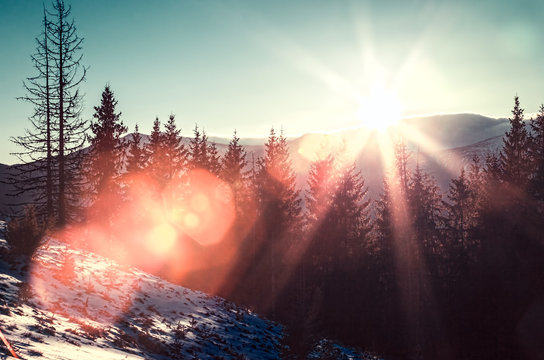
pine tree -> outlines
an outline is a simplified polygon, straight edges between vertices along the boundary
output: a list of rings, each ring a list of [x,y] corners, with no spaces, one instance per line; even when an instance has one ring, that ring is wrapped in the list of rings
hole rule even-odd
[[[141,134],[139,133],[139,129],[137,123],[135,126],[134,133],[132,134],[128,144],[127,165],[127,173],[131,174],[140,172],[144,169],[145,165],[145,155],[143,145],[141,144],[142,140]]]
[[[286,264],[279,261],[293,244],[299,229],[301,210],[299,192],[296,188],[296,177],[291,165],[286,139],[282,134],[278,137],[272,128],[265,146],[265,158],[259,159],[257,179],[259,200],[260,202],[261,242],[264,246],[262,254],[265,258],[259,260],[264,268],[264,272],[269,275],[268,281],[269,287],[264,289],[270,302],[270,309],[272,316],[275,316],[276,304],[278,293],[278,284],[288,272],[285,266]]]
[[[146,170],[150,175],[162,185],[164,185],[164,174],[166,173],[165,166],[165,156],[163,146],[163,133],[161,132],[159,120],[157,116],[154,121],[152,130],[149,141],[144,148],[145,150],[145,155],[147,159]]]
[[[514,99],[515,103],[512,112],[513,116],[509,119],[510,123],[510,130],[506,132],[503,142],[503,147],[500,156],[500,162],[502,173],[501,179],[520,188],[524,188],[528,181],[530,171],[529,150],[529,137],[523,119],[523,114],[524,110],[520,107],[519,99],[516,95]]]
[[[440,238],[438,230],[441,217],[441,202],[442,204],[441,194],[435,180],[428,174],[422,170],[418,162],[409,183],[408,202],[412,218],[412,222],[416,237],[432,255],[437,255],[441,247],[438,242]]]
[[[213,174],[217,176],[220,174],[221,170],[221,162],[220,157],[218,153],[217,147],[215,143],[211,142],[212,143],[209,143],[207,147],[208,161],[208,171]],[[203,133],[203,138],[205,135],[205,133]]]
[[[125,146],[120,138],[127,130],[120,118],[121,113],[116,113],[117,100],[115,98],[113,93],[107,84],[102,94],[100,106],[94,106],[95,112],[93,116],[96,120],[91,126],[91,130],[93,135],[90,139],[91,146],[88,156],[89,161],[88,176],[94,196],[104,196],[110,199],[120,193],[119,185],[117,181],[122,169],[125,152]]]
[[[466,249],[470,247],[469,242],[476,226],[477,216],[476,199],[470,181],[467,177],[463,168],[458,178],[451,180],[447,197],[448,201],[443,201],[446,215],[446,229],[453,246],[458,249]]]
[[[331,208],[337,184],[337,177],[335,171],[334,160],[331,154],[312,163],[310,169],[307,183],[308,185],[305,196],[306,204],[306,211],[304,215],[305,245],[305,252],[303,260],[304,271],[309,273],[311,277],[316,277],[325,270],[325,265],[329,264],[331,240],[334,235],[334,229],[331,223]],[[307,262],[309,266],[305,266]]]
[[[300,220],[301,209],[299,196],[301,192],[296,189],[296,176],[292,168],[289,152],[287,145],[286,139],[281,133],[279,137],[276,136],[274,129],[271,129],[269,137],[265,146],[265,157],[259,160],[258,180],[260,187],[260,195],[263,200],[263,207],[265,211],[275,215],[271,217],[278,224],[275,230],[273,231],[274,235],[279,235],[291,230]]]
[[[188,164],[189,169],[203,168],[207,168],[208,159],[207,158],[207,150],[208,152],[207,143],[207,137],[199,131],[197,124],[193,131],[194,137],[190,140],[189,149],[189,156],[190,158]]]
[[[531,129],[530,144],[530,149],[531,163],[533,171],[533,175],[531,178],[530,189],[532,194],[537,200],[544,201],[544,104],[541,105],[539,114],[530,122]]]
[[[408,168],[408,163],[411,155],[407,148],[405,143],[404,138],[401,137],[395,144],[394,153],[396,161],[395,160],[396,170],[396,177],[401,195],[406,196],[409,186],[409,182],[410,172]]]
[[[245,206],[247,204],[249,195],[249,173],[247,169],[248,163],[246,156],[247,156],[245,148],[239,143],[240,139],[235,131],[221,162],[221,171],[219,175],[221,179],[230,184],[233,194],[234,202],[237,214],[237,218],[241,218],[246,209]]]
[[[170,115],[169,119],[165,127],[165,131],[162,140],[166,174],[164,174],[164,181],[170,181],[175,178],[180,176],[183,171],[186,164],[186,160],[187,154],[180,135],[180,130],[176,127],[174,115]]]
[[[329,155],[312,163],[310,169],[308,179],[308,188],[305,195],[306,215],[305,219],[306,225],[309,231],[316,231],[315,226],[324,220],[330,210],[335,190],[336,181],[333,156],[330,153]]]
[[[337,259],[353,257],[359,259],[365,248],[371,230],[370,219],[370,200],[367,195],[368,191],[366,187],[360,171],[352,164],[344,169],[338,178],[336,187],[331,207],[331,215],[333,220],[334,236],[339,242],[335,245],[336,249],[342,250]]]

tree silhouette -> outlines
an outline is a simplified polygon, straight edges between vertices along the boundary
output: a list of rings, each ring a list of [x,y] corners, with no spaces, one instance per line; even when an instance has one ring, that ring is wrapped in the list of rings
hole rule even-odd
[[[247,169],[248,165],[247,156],[245,148],[239,143],[240,139],[235,131],[221,162],[221,167],[220,178],[230,184],[233,194],[234,201],[238,218],[243,218],[244,212],[250,211],[246,207],[249,200],[249,173]]]
[[[86,122],[80,118],[81,106],[81,95],[79,91],[79,85],[85,80],[86,68],[81,65],[81,52],[83,39],[77,34],[74,21],[69,19],[71,12],[71,6],[66,6],[63,0],[55,0],[53,4],[53,11],[48,13],[50,21],[47,32],[50,52],[54,66],[53,71],[55,75],[54,82],[54,89],[56,101],[55,105],[55,115],[58,121],[57,127],[58,135],[58,192],[57,196],[58,208],[58,224],[62,225],[66,223],[69,217],[67,213],[72,208],[77,207],[79,190],[77,181],[81,178],[80,173],[81,158],[74,153],[84,145],[87,127]]]
[[[141,172],[145,167],[145,162],[146,162],[144,150],[142,143],[142,139],[137,123],[135,126],[134,133],[132,134],[128,143],[127,166],[127,173],[131,174]]]
[[[23,151],[16,153],[28,166],[16,167],[14,178],[21,179],[16,186],[16,195],[28,192],[33,192],[39,213],[50,217],[55,216],[58,225],[64,225],[71,217],[75,216],[74,211],[81,206],[79,198],[82,183],[81,172],[81,164],[82,156],[78,152],[85,142],[86,122],[80,118],[81,98],[78,88],[85,78],[86,70],[81,64],[82,38],[78,36],[73,20],[69,20],[72,9],[61,0],[55,0],[52,4],[52,11],[44,9],[43,25],[44,29],[41,37],[37,39],[37,51],[32,59],[38,74],[27,79],[24,86],[28,94],[21,98],[34,104],[35,110],[31,118],[31,128],[22,136],[11,139],[17,144],[23,147]]]
[[[183,144],[180,132],[175,123],[175,116],[170,114],[168,122],[165,125],[165,131],[162,136],[164,161],[165,161],[165,166],[164,181],[166,182],[180,176],[185,167],[186,163],[187,153]]]
[[[523,121],[523,114],[524,110],[520,107],[519,97],[515,95],[514,102],[514,108],[512,111],[513,116],[509,119],[510,123],[510,129],[506,133],[503,139],[503,147],[500,156],[500,162],[502,174],[501,179],[518,187],[524,188],[528,181],[529,169],[530,164],[529,157],[529,139],[526,127]]]
[[[153,124],[152,131],[150,135],[149,141],[144,148],[145,156],[147,159],[146,170],[160,185],[165,185],[165,175],[167,172],[165,168],[166,164],[166,158],[163,146],[163,133],[161,132],[159,119],[156,117]]]
[[[120,119],[121,113],[116,113],[116,106],[118,102],[115,98],[113,93],[108,85],[106,85],[101,97],[101,102],[100,106],[94,106],[95,112],[93,116],[97,121],[91,124],[91,129],[92,135],[90,139],[91,146],[88,155],[88,163],[87,176],[91,187],[91,191],[95,200],[98,196],[100,202],[106,202],[107,206],[98,210],[101,212],[119,203],[120,195],[121,191],[118,179],[122,170],[126,147],[121,138],[127,130]]]
[[[536,199],[540,201],[544,201],[544,104],[540,106],[540,112],[530,123],[531,128],[530,143],[530,152],[532,169],[534,174],[531,179],[530,186],[531,192]]]
[[[19,99],[29,102],[34,106],[34,111],[30,118],[30,128],[26,129],[24,135],[10,138],[12,142],[21,147],[21,151],[14,153],[25,166],[13,167],[14,173],[7,181],[16,188],[13,197],[18,197],[24,194],[32,193],[35,212],[38,217],[55,217],[54,204],[54,159],[53,155],[54,147],[53,109],[54,95],[52,86],[53,78],[50,49],[49,48],[48,31],[49,23],[44,5],[43,12],[43,32],[36,39],[36,53],[30,56],[37,74],[26,79],[24,86],[27,94]]]

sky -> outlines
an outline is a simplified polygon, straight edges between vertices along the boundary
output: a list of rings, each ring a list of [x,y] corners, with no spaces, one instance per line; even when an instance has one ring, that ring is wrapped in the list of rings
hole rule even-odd
[[[405,1],[261,1],[214,1],[66,0],[72,7],[72,13],[79,35],[83,37],[83,64],[89,67],[86,81],[80,86],[84,96],[83,119],[91,120],[105,85],[109,83],[117,99],[121,118],[131,131],[137,123],[141,132],[149,133],[156,115],[164,122],[173,113],[183,135],[190,136],[196,123],[210,135],[230,137],[236,128],[240,137],[266,137],[271,127],[282,128],[288,137],[310,132],[328,132],[361,124],[361,108],[376,89],[385,89],[396,97],[402,116],[467,112],[499,117],[509,115],[516,93],[527,112],[535,112],[544,100],[544,23],[540,18],[544,11],[544,1],[474,1],[470,0],[442,1],[409,0]],[[8,153],[18,150],[8,139],[24,133],[32,107],[16,98],[24,95],[23,79],[36,74],[29,57],[35,52],[35,38],[41,31],[42,1],[0,0],[0,162],[10,164],[17,160]]]

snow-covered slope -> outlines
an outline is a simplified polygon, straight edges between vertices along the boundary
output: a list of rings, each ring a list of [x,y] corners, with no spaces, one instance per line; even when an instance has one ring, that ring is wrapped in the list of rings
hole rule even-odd
[[[71,248],[65,244],[52,240],[38,251],[24,280],[16,267],[0,261],[0,328],[21,358],[64,359],[276,359],[280,356],[282,332],[282,326],[260,318],[256,315],[223,299],[183,288],[133,268],[123,267],[97,255]],[[1,240],[0,245],[4,247],[5,241]]]

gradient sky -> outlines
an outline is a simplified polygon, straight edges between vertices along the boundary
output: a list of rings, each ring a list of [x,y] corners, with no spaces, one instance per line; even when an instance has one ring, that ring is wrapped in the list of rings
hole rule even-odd
[[[173,112],[184,135],[189,135],[196,122],[209,134],[230,137],[235,128],[241,137],[266,137],[271,126],[283,127],[288,136],[354,126],[361,122],[357,115],[362,100],[377,84],[392,89],[403,104],[403,115],[466,112],[495,116],[508,115],[516,92],[527,112],[535,112],[544,98],[544,20],[544,1],[319,1],[211,1],[68,0],[80,35],[84,38],[83,63],[89,67],[87,81],[80,88],[85,93],[83,117],[90,120],[105,84],[110,84],[118,100],[123,122],[132,130],[137,122],[142,132],[149,133],[155,116],[164,121]],[[22,134],[33,109],[15,97],[24,95],[22,81],[35,73],[29,58],[35,50],[34,38],[41,32],[42,1],[0,0],[0,163],[13,163],[16,159],[8,154],[15,149],[8,138]]]

